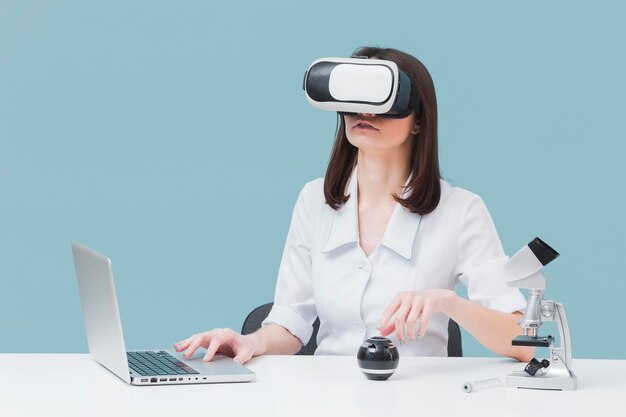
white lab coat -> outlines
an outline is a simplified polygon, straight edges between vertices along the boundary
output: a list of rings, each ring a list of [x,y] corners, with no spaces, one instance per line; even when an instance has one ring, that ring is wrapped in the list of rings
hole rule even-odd
[[[519,290],[509,287],[501,277],[479,273],[480,267],[505,256],[492,219],[481,197],[441,180],[441,198],[436,210],[424,216],[410,212],[397,203],[380,244],[367,258],[359,245],[356,167],[348,185],[350,198],[337,212],[326,204],[323,191],[323,179],[317,179],[306,184],[300,193],[294,209],[279,271],[273,308],[263,325],[274,323],[281,325],[305,343],[310,339],[315,318],[320,318],[316,355],[355,355],[364,339],[378,334],[376,326],[382,314],[397,293],[432,288],[454,289],[459,282],[467,286],[469,299],[491,309],[509,313],[524,310],[526,302]],[[447,316],[436,312],[431,318],[426,334],[415,342],[399,345],[393,333],[390,337],[400,349],[400,355],[423,356],[447,356]]]

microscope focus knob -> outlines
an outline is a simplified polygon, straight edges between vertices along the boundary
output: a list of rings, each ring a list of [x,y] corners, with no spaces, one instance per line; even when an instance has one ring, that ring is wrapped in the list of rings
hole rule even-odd
[[[553,317],[555,309],[555,306],[553,301],[543,301],[541,305],[541,313],[543,317],[548,318]]]

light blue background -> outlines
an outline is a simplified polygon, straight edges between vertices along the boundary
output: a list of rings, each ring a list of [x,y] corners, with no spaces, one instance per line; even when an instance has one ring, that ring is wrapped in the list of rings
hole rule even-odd
[[[76,239],[112,257],[128,348],[161,347],[195,332],[219,326],[239,329],[248,310],[273,298],[275,279],[295,198],[305,182],[324,174],[335,128],[335,115],[309,107],[300,88],[304,71],[316,57],[349,55],[357,46],[372,44],[399,48],[419,57],[431,71],[437,89],[440,119],[440,156],[445,179],[483,196],[509,255],[538,235],[563,254],[547,268],[548,296],[564,303],[570,320],[575,357],[625,359],[622,307],[626,288],[623,264],[626,203],[624,180],[626,69],[626,8],[622,2],[558,1],[255,2],[167,2],[0,1],[0,352],[85,352],[86,344],[69,243]],[[466,356],[491,355],[467,334],[463,336]]]

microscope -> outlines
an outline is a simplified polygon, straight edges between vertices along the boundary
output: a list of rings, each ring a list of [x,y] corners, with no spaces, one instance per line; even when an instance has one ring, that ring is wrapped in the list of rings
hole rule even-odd
[[[541,361],[534,358],[528,363],[523,371],[517,371],[507,375],[506,386],[517,388],[552,390],[575,390],[577,386],[577,377],[571,370],[572,363],[571,340],[568,324],[563,305],[557,302],[543,299],[546,283],[545,278],[541,272],[543,267],[559,256],[557,252],[539,238],[535,238],[509,259],[504,265],[504,274],[510,287],[529,289],[529,296],[525,313],[523,317],[518,323],[523,329],[523,334],[512,340],[512,344],[518,346],[548,347],[550,353],[550,357]],[[560,346],[554,346],[555,341],[552,336],[539,336],[538,331],[544,322],[556,322],[559,330]]]

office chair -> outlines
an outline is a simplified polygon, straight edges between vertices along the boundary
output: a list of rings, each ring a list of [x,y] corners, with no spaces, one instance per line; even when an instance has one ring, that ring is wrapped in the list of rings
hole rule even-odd
[[[256,308],[250,312],[244,321],[241,333],[245,335],[253,332],[260,328],[262,322],[268,315],[274,303],[267,303]],[[457,323],[450,319],[448,323],[448,344],[447,349],[448,353],[448,357],[462,357],[462,345],[460,328]],[[312,355],[317,348],[316,339],[320,321],[317,317],[313,325],[313,333],[310,340],[302,348],[297,354],[300,355]]]

